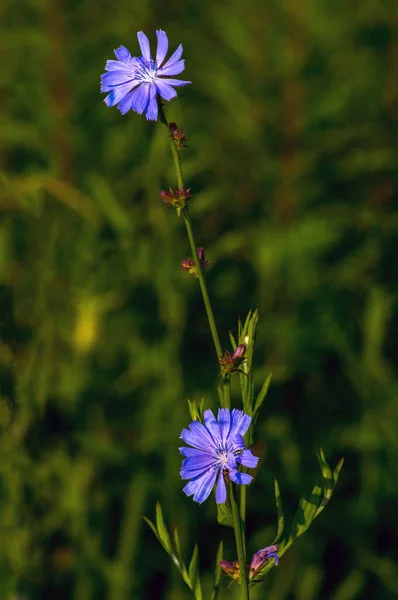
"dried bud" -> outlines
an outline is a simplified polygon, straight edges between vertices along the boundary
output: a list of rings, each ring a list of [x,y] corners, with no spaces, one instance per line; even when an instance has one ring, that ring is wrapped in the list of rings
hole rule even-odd
[[[169,123],[170,136],[174,141],[175,142],[178,149],[180,150],[184,147],[188,146],[184,143],[189,139],[187,136],[186,132],[183,130],[178,128],[177,124],[173,122],[174,123]]]
[[[177,211],[178,216],[180,216],[181,210],[187,206],[187,200],[193,197],[190,193],[191,188],[185,190],[181,188],[180,190],[173,191],[171,187],[169,191],[162,190],[160,193],[160,196],[164,202],[164,203],[175,207]]]
[[[240,569],[238,561],[228,562],[230,561],[223,560],[220,562],[220,566],[229,577],[231,577],[232,581],[231,583],[240,581]]]
[[[186,259],[181,261],[181,268],[185,271],[189,273],[189,275],[193,276],[197,278],[197,271],[195,263],[192,259]],[[205,257],[205,250],[201,247],[197,249],[199,261],[201,265],[203,273],[207,267],[210,263],[210,261],[207,261]]]
[[[219,362],[221,367],[221,373],[223,376],[234,372],[239,372],[246,375],[244,371],[239,368],[242,363],[246,360],[244,356],[246,351],[246,344],[239,344],[236,349],[232,355],[227,351],[225,351],[224,355],[219,358]]]
[[[270,558],[274,558],[275,566],[277,566],[279,561],[278,554],[277,555],[278,549],[277,545],[273,545],[260,550],[253,555],[249,571],[249,581],[254,582],[262,581],[262,577],[259,573],[268,561]]]

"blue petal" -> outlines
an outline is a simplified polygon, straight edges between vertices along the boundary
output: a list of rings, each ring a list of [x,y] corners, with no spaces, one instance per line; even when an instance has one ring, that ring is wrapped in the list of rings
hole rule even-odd
[[[231,421],[231,414],[229,409],[223,408],[218,409],[218,420],[221,438],[224,443],[227,439],[229,434]]]
[[[185,447],[180,447],[179,450],[182,455],[186,457],[193,457],[200,456],[209,455],[209,453],[205,451],[199,450],[195,448],[187,447],[183,446]]]
[[[149,100],[145,112],[147,120],[156,121],[158,116],[158,105],[156,95],[157,97],[157,91],[155,85],[151,83],[150,85]]]
[[[212,436],[216,443],[221,441],[219,428],[218,423],[213,413],[209,408],[204,413],[204,424]]]
[[[162,76],[172,76],[177,75],[182,72],[185,68],[185,60],[181,60],[167,67],[166,66],[158,70],[158,74]]]
[[[245,444],[244,439],[240,434],[236,435],[232,435],[231,432],[228,439],[232,446],[232,451],[242,450],[245,449]]]
[[[139,114],[142,114],[146,108],[149,99],[150,85],[147,83],[143,83],[132,92],[132,101],[131,108]]]
[[[105,70],[108,71],[125,71],[128,65],[124,62],[120,62],[116,60],[108,60],[105,65]]]
[[[236,459],[236,462],[245,466],[249,468],[254,468],[258,465],[259,458],[253,455],[251,450],[244,449],[242,452]]]
[[[236,470],[233,470],[229,472],[229,476],[231,480],[237,484],[246,485],[250,484],[253,478],[252,476],[245,473],[242,473]]]
[[[133,105],[135,97],[136,90],[135,90],[130,93],[124,98],[122,99],[118,105],[118,108],[123,115],[127,113],[130,109],[134,108]],[[141,82],[135,82],[135,84],[130,88],[133,89]]]
[[[187,496],[193,496],[194,501],[201,503],[208,497],[214,485],[217,474],[217,471],[210,471],[198,476],[187,483],[183,490]]]
[[[197,421],[193,421],[189,426],[190,430],[184,429],[182,432],[180,437],[188,444],[194,447],[202,450],[211,451],[213,450],[215,445],[214,441],[209,432],[202,424]]]
[[[110,72],[106,73],[101,76],[101,91],[106,92],[111,91],[111,89],[117,86],[129,83],[134,81],[130,74],[129,74],[124,71],[118,71],[114,72]]]
[[[105,104],[109,107],[114,106],[123,100],[129,93],[134,86],[131,82],[113,88],[106,98],[104,100]]]
[[[207,455],[206,457],[196,458],[186,458],[183,460],[182,467],[180,473],[182,479],[194,479],[197,475],[202,473],[211,469],[215,461],[211,455]]]
[[[118,49],[114,50],[115,55],[119,61],[124,62],[129,62],[131,58],[132,58],[130,53],[125,46],[120,46]]]
[[[216,490],[216,502],[217,504],[221,504],[225,503],[226,499],[226,488],[224,480],[223,472],[224,471],[220,470]]]
[[[146,35],[141,31],[137,33],[137,35],[142,55],[144,59],[148,62],[149,62],[151,58],[150,53],[150,46],[149,41]]]
[[[162,98],[168,101],[169,101],[177,96],[177,92],[164,80],[163,80],[156,78],[155,81],[155,85],[158,92]]]
[[[232,414],[231,435],[239,434],[243,436],[247,431],[250,425],[251,421],[251,416],[247,415],[242,411],[233,408]]]
[[[161,70],[163,70],[169,67],[179,61],[182,55],[183,49],[182,45],[180,44],[176,50],[162,68]]]
[[[166,56],[168,49],[168,39],[166,33],[162,30],[158,30],[156,31],[158,43],[157,47],[156,60],[157,66],[160,67],[164,60]]]
[[[175,86],[183,86],[192,83],[189,81],[184,81],[176,79],[167,79],[167,83],[170,85]]]

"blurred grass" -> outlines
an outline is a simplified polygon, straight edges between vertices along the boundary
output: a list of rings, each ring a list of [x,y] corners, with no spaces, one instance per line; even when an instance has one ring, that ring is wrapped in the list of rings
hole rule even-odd
[[[249,551],[264,547],[274,536],[273,474],[280,480],[286,513],[293,515],[298,498],[317,476],[316,448],[322,446],[332,465],[343,454],[347,459],[333,502],[252,597],[272,600],[394,598],[398,592],[394,554],[398,539],[395,514],[398,489],[397,264],[394,260],[398,227],[397,199],[398,13],[394,1],[354,3],[299,0],[201,3],[190,0],[118,2],[23,0],[0,5],[2,76],[0,91],[0,477],[0,598],[118,600],[141,598],[181,600],[190,596],[141,516],[153,517],[155,502],[161,500],[168,524],[179,527],[184,552],[191,554],[198,539],[205,590],[209,589],[219,539],[224,538],[225,558],[234,560],[230,532],[217,527],[213,502],[197,507],[180,492],[178,435],[188,420],[187,396],[216,407],[217,368],[200,295],[195,283],[178,270],[179,261],[189,255],[182,225],[159,200],[159,190],[174,183],[172,164],[161,128],[132,113],[124,117],[105,107],[98,90],[104,63],[120,43],[137,52],[136,31],[145,30],[153,40],[156,27],[167,31],[172,46],[183,43],[187,78],[192,81],[167,108],[167,117],[189,131],[190,143],[182,158],[186,179],[193,188],[192,215],[197,238],[213,262],[207,278],[223,344],[228,345],[228,330],[236,331],[237,318],[259,305],[260,323],[254,364],[258,385],[272,369],[274,379],[257,430],[256,452],[264,458],[249,494]],[[223,583],[220,598],[237,596],[237,589]]]

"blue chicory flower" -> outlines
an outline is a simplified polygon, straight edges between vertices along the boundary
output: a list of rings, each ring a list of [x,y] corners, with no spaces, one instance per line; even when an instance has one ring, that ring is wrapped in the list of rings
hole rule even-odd
[[[132,57],[129,51],[122,45],[115,52],[117,60],[107,60],[105,68],[107,72],[101,76],[101,92],[109,92],[104,101],[108,107],[117,105],[121,113],[125,114],[131,109],[140,114],[145,113],[147,119],[155,121],[158,117],[158,110],[157,95],[169,101],[178,95],[173,87],[186,85],[192,82],[170,78],[184,71],[184,62],[181,58],[183,49],[181,43],[165,64],[163,64],[168,50],[168,37],[163,30],[156,31],[158,41],[155,61],[152,57],[148,37],[142,31],[137,33],[142,57]]]
[[[187,496],[193,496],[194,501],[201,503],[207,499],[217,480],[216,491],[216,503],[221,504],[226,501],[226,487],[224,479],[224,474],[236,484],[247,485],[253,480],[251,475],[238,471],[238,466],[242,465],[251,468],[256,467],[259,459],[252,454],[251,450],[246,449],[243,437],[250,425],[251,417],[239,410],[219,409],[217,421],[211,410],[205,410],[204,415],[204,423],[195,420],[189,425],[189,429],[183,429],[180,437],[193,448],[183,447],[179,448],[182,455],[186,457],[182,462],[181,475],[182,479],[191,479],[183,489]]]

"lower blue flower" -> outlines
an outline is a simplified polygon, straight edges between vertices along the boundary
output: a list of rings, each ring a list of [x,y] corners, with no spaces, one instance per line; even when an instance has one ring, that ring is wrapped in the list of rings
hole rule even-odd
[[[179,448],[181,454],[186,457],[182,463],[181,478],[190,480],[183,489],[187,496],[193,496],[194,501],[201,503],[207,499],[216,484],[216,502],[220,504],[225,503],[227,495],[224,474],[236,484],[247,485],[253,480],[251,475],[238,471],[239,464],[254,469],[260,460],[252,454],[251,450],[246,449],[243,437],[250,425],[251,417],[239,410],[219,409],[217,420],[211,410],[204,411],[204,424],[194,420],[187,429],[183,429],[180,437],[192,447],[183,447]]]
[[[143,32],[139,31],[137,35],[142,55],[141,57],[132,57],[129,51],[123,46],[114,51],[117,60],[108,60],[105,67],[107,72],[101,76],[101,92],[109,92],[105,99],[107,106],[117,105],[123,115],[131,109],[140,114],[145,113],[147,120],[158,120],[158,105],[157,98],[158,94],[162,99],[169,101],[178,95],[173,87],[184,86],[191,82],[172,78],[184,70],[184,62],[181,58],[183,49],[181,44],[165,64],[164,62],[168,49],[168,39],[165,31],[157,30],[157,50],[155,59],[151,56],[149,40]]]

